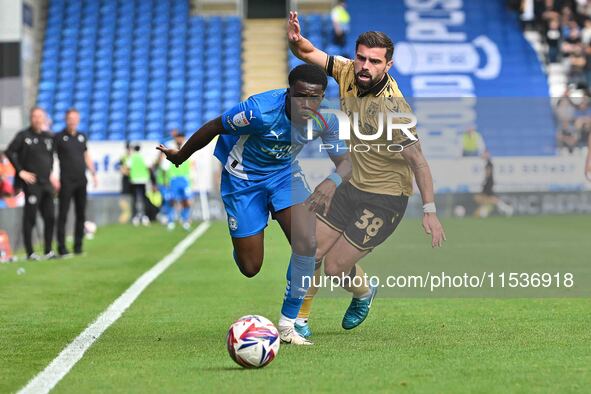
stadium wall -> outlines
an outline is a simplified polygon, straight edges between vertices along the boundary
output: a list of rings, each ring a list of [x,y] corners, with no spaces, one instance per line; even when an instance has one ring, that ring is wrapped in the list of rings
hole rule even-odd
[[[94,222],[99,226],[110,224],[117,223],[122,212],[119,206],[119,202],[120,196],[116,195],[106,196],[92,197],[88,199],[86,215],[87,220]],[[0,218],[1,228],[9,233],[11,246],[13,251],[23,247],[22,230],[23,207],[17,208],[12,208],[0,209]],[[43,221],[38,215],[35,229],[33,232],[33,240],[36,245],[42,238]],[[73,207],[71,207],[67,225],[67,234],[72,234],[74,217]],[[57,217],[57,203],[56,201],[55,209],[56,219]]]

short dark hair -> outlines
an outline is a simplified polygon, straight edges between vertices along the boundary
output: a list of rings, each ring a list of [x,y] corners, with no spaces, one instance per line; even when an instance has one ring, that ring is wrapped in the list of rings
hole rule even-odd
[[[30,110],[29,114],[31,115],[37,110],[39,110],[45,113],[46,113],[45,109],[39,106],[33,106]]]
[[[66,112],[66,116],[72,112],[78,113],[79,115],[79,111],[74,107],[70,107]]]
[[[369,31],[363,33],[359,35],[356,41],[356,45],[355,49],[357,50],[359,45],[363,45],[369,48],[386,48],[386,60],[390,61],[392,58],[394,50],[394,45],[392,41],[385,33],[376,31]]]
[[[292,69],[289,75],[289,86],[292,87],[297,81],[301,81],[307,83],[313,84],[322,85],[322,89],[325,90],[327,86],[328,82],[326,73],[320,66],[311,64],[301,64]]]

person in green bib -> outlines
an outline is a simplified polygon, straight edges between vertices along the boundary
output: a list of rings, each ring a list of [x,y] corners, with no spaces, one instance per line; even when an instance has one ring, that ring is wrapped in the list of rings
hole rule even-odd
[[[333,44],[339,47],[341,51],[344,51],[347,41],[347,35],[350,29],[350,15],[347,10],[346,2],[343,0],[339,0],[336,4],[331,11],[331,19],[333,27]]]
[[[163,224],[167,224],[170,210],[171,208],[170,203],[169,180],[169,176],[168,171],[170,167],[169,162],[162,160],[164,156],[159,154],[152,168],[154,177],[154,182],[162,199],[159,212],[160,222]]]
[[[170,230],[174,229],[178,214],[180,209],[180,218],[183,228],[186,230],[190,229],[191,207],[191,199],[192,193],[190,185],[191,165],[191,161],[187,160],[178,166],[170,166],[167,172],[169,184],[170,207],[168,211],[168,227]],[[174,138],[179,150],[185,141],[185,137],[184,133],[177,133]]]
[[[136,145],[127,160],[126,164],[129,171],[129,176],[132,199],[132,224],[137,226],[141,223],[146,226],[150,223],[149,219],[146,214],[146,186],[150,180],[150,173],[149,168],[140,152],[140,146]]]
[[[485,144],[483,139],[480,133],[478,133],[474,127],[471,127],[463,134],[462,139],[462,156],[467,157],[475,157],[479,156],[483,154],[485,150]]]

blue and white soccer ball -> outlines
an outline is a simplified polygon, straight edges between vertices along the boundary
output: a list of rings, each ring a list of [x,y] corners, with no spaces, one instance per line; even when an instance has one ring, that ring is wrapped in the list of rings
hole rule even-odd
[[[258,315],[248,315],[240,318],[230,326],[227,336],[227,349],[230,356],[236,363],[246,368],[259,368],[268,365],[275,357],[279,351],[280,343],[279,332],[270,320]]]

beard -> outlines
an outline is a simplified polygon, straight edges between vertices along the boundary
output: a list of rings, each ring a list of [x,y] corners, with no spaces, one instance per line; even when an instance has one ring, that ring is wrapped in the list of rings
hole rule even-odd
[[[379,80],[377,77],[373,78],[369,72],[363,71],[359,71],[355,76],[355,80],[356,84],[359,88],[367,90],[368,89],[375,85]],[[367,77],[367,79],[361,79],[362,75],[363,76]]]

